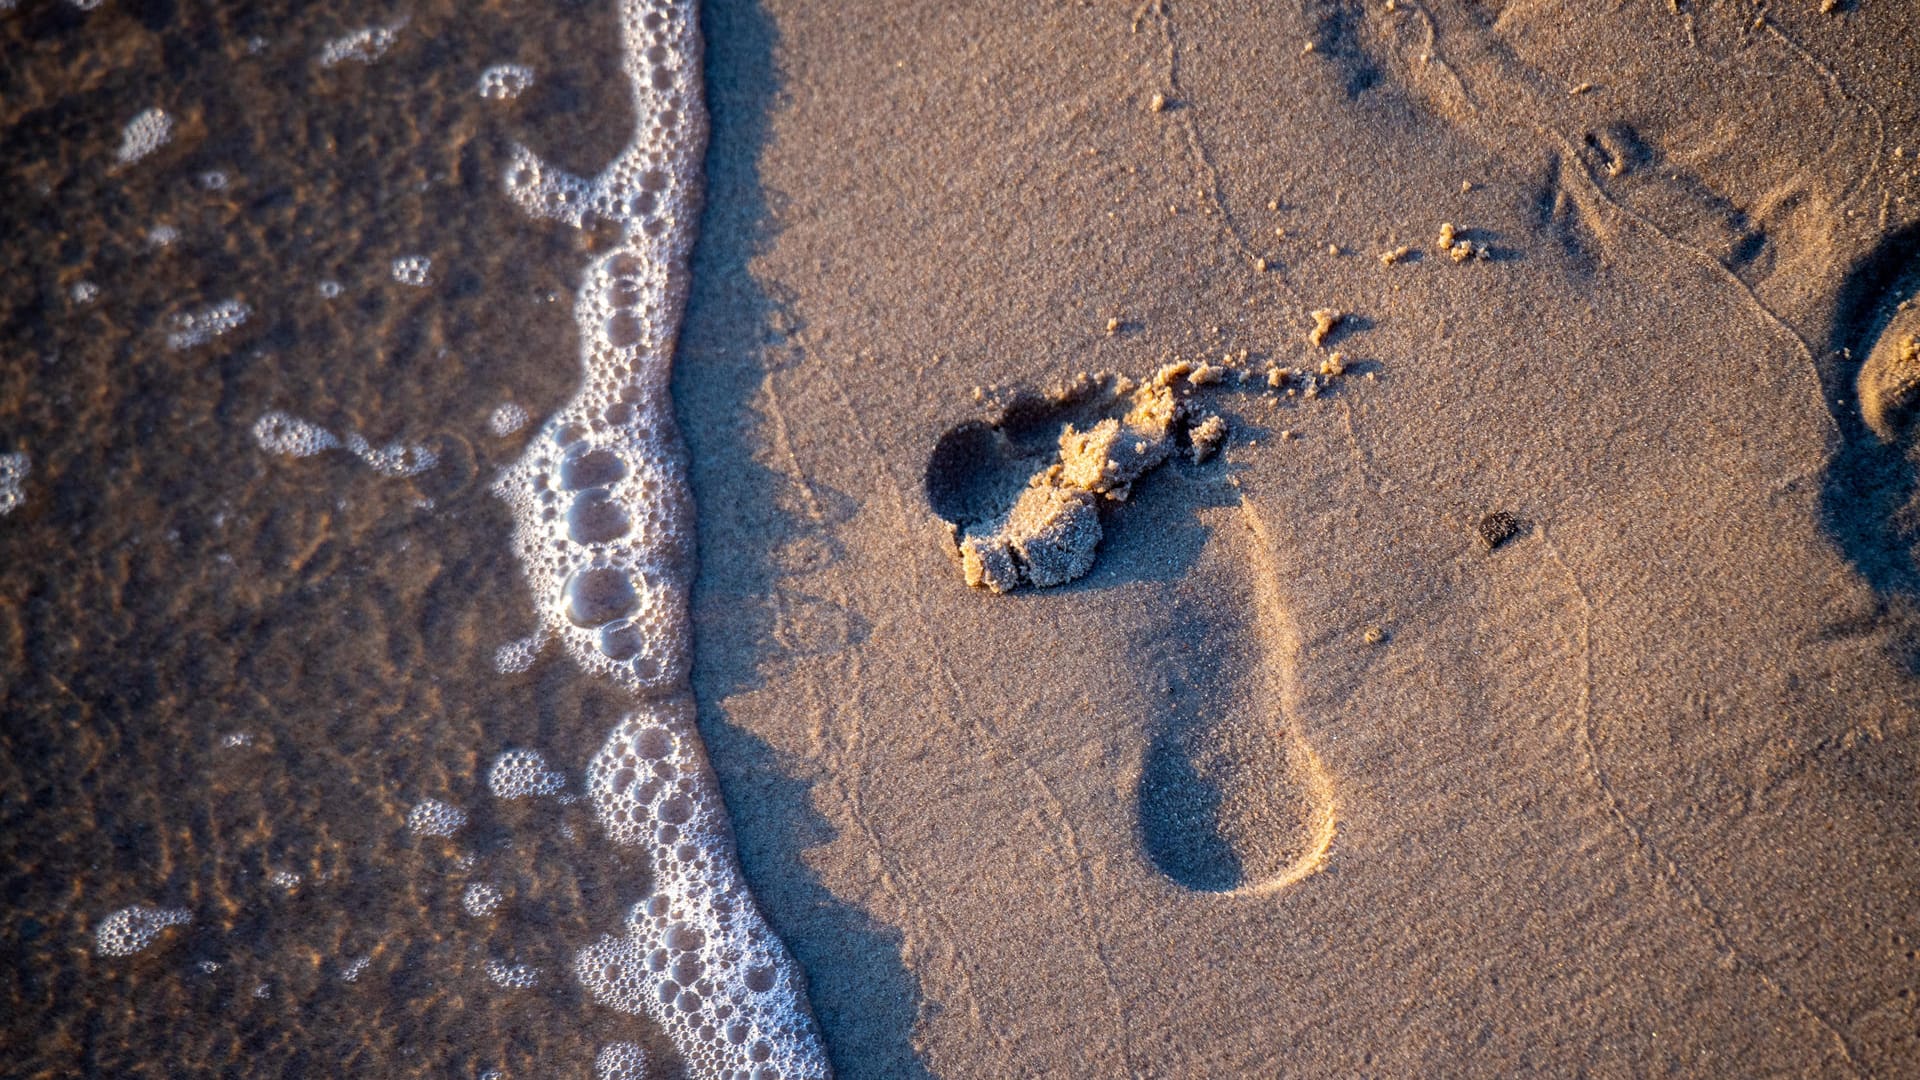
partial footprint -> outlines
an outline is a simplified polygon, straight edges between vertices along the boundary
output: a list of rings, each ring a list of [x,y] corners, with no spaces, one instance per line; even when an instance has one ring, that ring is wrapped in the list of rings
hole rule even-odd
[[[1124,500],[1088,498],[1082,511],[1078,577],[1098,558],[1104,565],[1095,587],[1134,577],[1128,567],[1162,567],[1170,551],[1193,550],[1179,574],[1164,580],[1152,569],[1139,576],[1158,582],[1137,619],[1128,621],[1132,667],[1165,707],[1145,722],[1148,742],[1136,785],[1139,839],[1145,856],[1167,879],[1194,891],[1236,894],[1267,893],[1304,878],[1322,866],[1336,827],[1330,780],[1284,706],[1297,653],[1270,547],[1256,515],[1210,466],[1156,467],[1185,445],[1189,460],[1196,430],[1187,390],[1164,429],[1165,446],[1129,429],[1139,427],[1140,397],[1099,391],[1014,400],[995,421],[972,421],[947,432],[930,457],[926,478],[928,500],[944,522],[970,583],[1003,592],[1013,587],[1061,583],[1034,579],[1032,568],[1050,566],[1045,552],[1032,556],[1020,547],[1049,537],[1022,524],[1022,506],[1074,471],[1075,452],[1103,423],[1119,422],[1119,450],[1149,464],[1133,471],[1111,453],[1101,459],[1124,473]],[[1012,549],[1015,578],[999,584],[968,557],[967,546],[984,538]],[[1115,532],[1098,554],[1103,516]]]
[[[1920,412],[1920,304],[1910,297],[1888,320],[1862,366],[1857,379],[1857,390],[1863,421],[1885,442],[1899,442],[1912,438],[1915,419]]]
[[[1828,355],[1843,359],[1828,378],[1829,396],[1842,441],[1830,463],[1822,488],[1826,525],[1850,561],[1881,594],[1920,595],[1920,541],[1914,523],[1920,520],[1920,226],[1889,235],[1851,271],[1835,305]]]
[[[1590,175],[1607,196],[1653,222],[1664,234],[1706,254],[1749,283],[1764,278],[1773,268],[1775,250],[1766,228],[1754,215],[1624,120],[1614,120],[1584,134],[1581,149]],[[1769,207],[1785,216],[1797,205],[1782,194]]]

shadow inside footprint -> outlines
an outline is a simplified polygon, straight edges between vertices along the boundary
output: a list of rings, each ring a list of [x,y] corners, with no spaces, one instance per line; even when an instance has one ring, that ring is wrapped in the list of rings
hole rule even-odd
[[[935,514],[962,532],[1002,517],[1035,471],[1045,467],[1054,449],[1051,438],[1036,446],[1024,445],[1007,432],[1006,426],[971,420],[955,427],[942,436],[929,459],[925,480],[926,494]]]
[[[1295,880],[1317,868],[1331,834],[1332,816],[1317,765],[1296,736],[1279,725],[1277,717],[1242,714],[1211,718],[1175,717],[1154,739],[1147,753],[1138,792],[1141,835],[1147,853],[1159,871],[1186,888],[1209,892],[1264,892]]]
[[[1238,853],[1223,832],[1220,815],[1223,798],[1218,778],[1207,775],[1200,770],[1201,746],[1194,729],[1172,724],[1156,735],[1149,748],[1137,793],[1143,844],[1155,867],[1175,882],[1196,891],[1225,892],[1239,887],[1243,880],[1243,865]]]
[[[1230,817],[1231,791],[1273,753],[1272,739],[1260,739],[1257,732],[1239,732],[1240,738],[1225,737],[1220,720],[1236,715],[1225,691],[1251,674],[1239,650],[1201,651],[1193,646],[1208,639],[1210,627],[1191,612],[1176,608],[1160,626],[1137,667],[1154,682],[1147,689],[1165,696],[1165,709],[1155,722],[1136,789],[1141,843],[1153,864],[1174,882],[1197,891],[1228,892],[1245,884],[1248,859],[1243,853],[1246,829]]]

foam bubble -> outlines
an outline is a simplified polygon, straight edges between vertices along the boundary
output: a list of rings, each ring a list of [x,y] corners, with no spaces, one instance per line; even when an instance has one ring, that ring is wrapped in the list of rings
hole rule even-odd
[[[349,432],[343,439],[315,423],[279,410],[271,410],[259,416],[252,428],[253,437],[262,450],[280,456],[307,457],[332,449],[343,448],[357,457],[366,465],[382,475],[400,477],[416,475],[438,465],[438,456],[425,446],[393,442],[380,446],[373,445],[362,435]]]
[[[646,1080],[648,1075],[646,1055],[643,1048],[632,1042],[615,1042],[602,1047],[595,1059],[595,1075],[598,1080]]]
[[[621,241],[588,265],[575,304],[585,378],[576,396],[546,423],[494,486],[515,515],[514,547],[537,598],[540,627],[533,640],[501,650],[496,665],[515,664],[555,638],[581,667],[612,678],[643,703],[612,732],[590,766],[587,790],[608,836],[647,854],[652,892],[633,906],[623,928],[576,953],[576,974],[596,1000],[624,1012],[648,1014],[668,1031],[694,1076],[826,1077],[830,1072],[795,963],[759,914],[739,868],[718,789],[695,726],[687,600],[693,576],[693,506],[669,389],[671,360],[685,299],[706,132],[699,68],[700,46],[692,0],[623,0],[620,9],[624,65],[638,122],[633,143],[597,177],[572,176],[517,145],[505,179],[508,194],[528,213],[582,227],[591,217],[623,226]]]
[[[302,874],[292,871],[281,869],[270,872],[268,876],[270,883],[285,890],[290,891],[296,890],[303,880]]]
[[[405,17],[383,26],[369,26],[358,29],[324,44],[319,59],[320,65],[325,69],[350,61],[369,65],[386,53],[397,40],[398,32],[408,23]]]
[[[490,414],[488,426],[491,433],[498,437],[504,437],[513,433],[525,426],[529,418],[525,409],[517,403],[508,402],[500,405]]]
[[[514,98],[532,86],[535,76],[533,69],[520,64],[502,63],[491,67],[482,72],[475,90],[480,97],[493,100],[506,100]]]
[[[723,810],[695,728],[691,696],[676,696],[627,719],[593,761],[588,785],[602,824],[617,842],[646,850],[652,858],[654,892],[631,907],[623,935],[608,935],[576,956],[576,965],[583,982],[600,1002],[623,1011],[645,1011],[667,1028],[692,1062],[705,1066],[706,1075],[766,1066],[782,1077],[824,1076],[826,1069],[796,969],[780,942],[760,918],[730,850]],[[703,1039],[706,1030],[724,1038]]]
[[[83,280],[75,283],[69,290],[69,296],[76,304],[83,305],[90,304],[100,296],[100,289],[98,285],[90,281]]]
[[[24,482],[30,471],[31,463],[28,453],[15,451],[0,454],[0,517],[8,514],[19,507],[25,500]]]
[[[158,248],[165,248],[176,242],[179,238],[179,230],[174,226],[162,223],[154,226],[148,231],[146,239],[149,245]]]
[[[251,432],[257,444],[266,452],[280,456],[301,457],[311,456],[340,445],[339,439],[330,432],[311,422],[284,412],[274,410],[262,414],[255,422]]]
[[[383,475],[400,477],[416,475],[434,467],[438,460],[436,455],[426,447],[405,445],[397,442],[378,447],[370,445],[363,436],[349,433],[343,443],[344,447],[357,456],[368,466]]]
[[[465,811],[441,801],[429,798],[422,801],[411,808],[407,817],[408,828],[418,835],[442,837],[450,837],[467,823],[467,815]]]
[[[345,982],[351,983],[356,982],[370,964],[371,955],[363,955],[347,963],[340,971],[340,978]]]
[[[224,190],[228,185],[230,177],[224,170],[210,170],[200,174],[198,178],[199,183],[202,188],[209,191],[217,191]]]
[[[496,672],[503,674],[515,674],[526,671],[537,657],[543,638],[538,636],[514,641],[502,646],[496,651],[494,663]]]
[[[538,983],[538,970],[526,964],[512,964],[496,959],[489,959],[486,963],[485,968],[488,978],[494,983],[502,988],[515,989],[531,988]]]
[[[196,310],[177,314],[174,319],[175,330],[168,335],[167,342],[169,348],[176,351],[202,345],[243,325],[251,315],[250,307],[237,299],[230,299]]]
[[[565,788],[566,776],[548,766],[544,757],[537,750],[517,749],[504,752],[496,758],[489,771],[488,782],[491,792],[498,798],[517,799],[558,793]]]
[[[423,287],[428,284],[432,261],[429,257],[416,254],[396,258],[391,265],[391,273],[394,280],[402,284],[414,287]]]
[[[503,904],[504,897],[499,889],[486,883],[475,882],[468,885],[462,893],[462,906],[465,911],[476,918],[490,916]]]
[[[130,956],[142,952],[169,927],[188,924],[192,919],[191,911],[183,908],[158,908],[141,905],[133,905],[111,913],[97,925],[95,932],[95,950],[99,955],[117,957]]]
[[[121,142],[115,156],[120,165],[130,165],[152,154],[171,140],[175,121],[160,107],[152,107],[138,114],[123,129]]]

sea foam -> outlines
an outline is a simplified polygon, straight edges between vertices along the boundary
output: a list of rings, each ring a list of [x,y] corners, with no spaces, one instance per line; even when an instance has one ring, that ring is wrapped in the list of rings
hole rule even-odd
[[[170,115],[157,106],[139,113],[123,130],[121,142],[115,156],[118,163],[128,165],[147,157],[165,145],[172,137],[174,122]]]
[[[142,952],[169,927],[189,924],[192,920],[192,912],[183,908],[157,908],[144,905],[132,905],[113,912],[99,923],[95,932],[95,948],[98,955],[114,957],[130,956]]]
[[[25,481],[30,471],[31,463],[29,455],[23,452],[0,453],[0,516],[10,513],[25,501]]]
[[[502,670],[553,638],[585,669],[612,679],[639,699],[640,707],[613,730],[589,767],[587,787],[598,817],[612,840],[647,853],[651,892],[635,901],[622,927],[578,952],[575,972],[596,1000],[624,1012],[648,1014],[668,1031],[694,1076],[763,1080],[823,1077],[831,1074],[795,962],[758,912],[739,867],[722,801],[695,724],[688,597],[694,574],[694,509],[669,391],[670,366],[688,285],[688,261],[696,227],[706,127],[695,4],[690,0],[620,0],[620,34],[637,124],[631,145],[596,178],[569,175],[518,146],[506,177],[507,192],[529,213],[580,227],[595,219],[621,226],[621,240],[586,267],[575,306],[585,379],[576,396],[544,425],[494,487],[514,511],[514,547],[533,589],[541,629],[503,656]]]

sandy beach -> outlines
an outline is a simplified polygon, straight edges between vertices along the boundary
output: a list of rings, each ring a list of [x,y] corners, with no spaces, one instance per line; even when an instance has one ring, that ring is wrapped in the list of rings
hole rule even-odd
[[[706,186],[671,384],[698,519],[691,691],[748,886],[797,966],[837,1077],[1902,1076],[1920,1069],[1920,421],[1920,136],[1920,9],[1883,0],[1565,5],[1541,2],[808,4],[705,2]],[[227,151],[183,113],[175,191],[220,154],[255,160],[202,233],[210,271],[168,271],[213,300],[239,289],[260,316],[207,351],[171,354],[153,344],[171,299],[62,315],[85,259],[157,214],[134,185],[91,225],[32,224],[80,200],[58,80],[90,77],[36,10],[0,15],[40,50],[0,83],[36,104],[0,113],[10,190],[42,192],[0,218],[23,238],[0,314],[0,449],[32,452],[22,508],[0,519],[0,810],[7,1045],[23,1046],[21,1075],[295,1075],[345,1044],[374,1075],[592,1075],[593,1048],[615,1038],[646,1047],[655,1076],[689,1075],[656,1025],[597,1006],[570,978],[570,952],[616,921],[635,862],[597,852],[584,806],[486,804],[488,761],[530,745],[577,778],[626,700],[555,652],[503,675],[494,652],[533,626],[491,481],[530,435],[484,431],[502,401],[540,421],[568,398],[578,347],[566,308],[604,234],[526,221],[495,190],[513,140],[588,173],[621,145],[610,11],[573,3],[538,32],[539,10],[414,6],[390,61],[301,78],[342,136],[377,87],[413,86],[403,129],[372,128],[367,168],[276,193],[255,177],[323,142],[318,120],[285,149],[266,123]],[[1089,564],[1062,584],[969,585],[962,545],[1004,526],[1022,492],[1044,489],[1099,525]],[[298,460],[260,453],[247,432],[267,407],[435,450],[437,467],[389,482],[343,453]],[[168,950],[116,966],[86,952],[98,916],[139,899],[195,911]],[[1151,467],[1075,488],[1071,441],[1109,420]],[[498,56],[527,58],[543,81],[510,109],[471,100],[472,72]],[[530,917],[483,932],[459,914],[460,888],[490,873]],[[427,794],[468,807],[474,822],[444,845],[402,822]],[[386,301],[388,259],[429,251],[438,287]],[[499,998],[479,973],[490,956],[540,969],[539,989]],[[137,67],[138,21],[103,11],[98,51]],[[367,226],[283,258],[309,226],[303,209]],[[99,159],[145,96],[131,89],[91,129]],[[1177,412],[1160,445],[1135,432],[1154,388]],[[336,973],[365,953],[385,997],[367,1005]],[[262,875],[298,865],[304,884],[264,909]],[[311,289],[323,270],[347,281],[349,307],[321,308]],[[217,740],[244,728],[263,748],[247,765]],[[239,461],[218,497],[194,461]],[[194,990],[202,961],[245,981]]]
[[[676,384],[702,510],[698,686],[751,874],[808,970],[817,1011],[847,1075],[1127,1075],[1896,1074],[1914,1065],[1913,514],[1838,474],[1880,447],[1859,424],[1851,383],[1881,305],[1846,286],[1914,273],[1915,97],[1896,44],[1915,33],[1911,12],[1640,5],[1571,14],[1555,5],[1307,4],[1304,11],[1171,3],[868,13],[710,10],[710,200]],[[1259,380],[1207,395],[1233,432],[1212,462],[1163,466],[1110,512],[1095,568],[1078,583],[1002,596],[966,589],[930,527],[925,464],[945,431],[995,414],[973,387],[1045,391],[1087,371],[1146,377],[1173,359],[1218,363],[1245,350]],[[1270,894],[1251,889],[1296,859],[1316,797],[1330,799],[1337,826],[1316,871]],[[1311,402],[1267,392],[1266,367],[1315,364],[1334,348],[1351,370]],[[1443,221],[1491,252],[1460,263],[1435,248]],[[1502,510],[1524,527],[1490,552],[1475,526]],[[1323,349],[1305,341],[1319,308],[1349,313]],[[1289,760],[1306,750],[1325,777],[1318,795]]]

